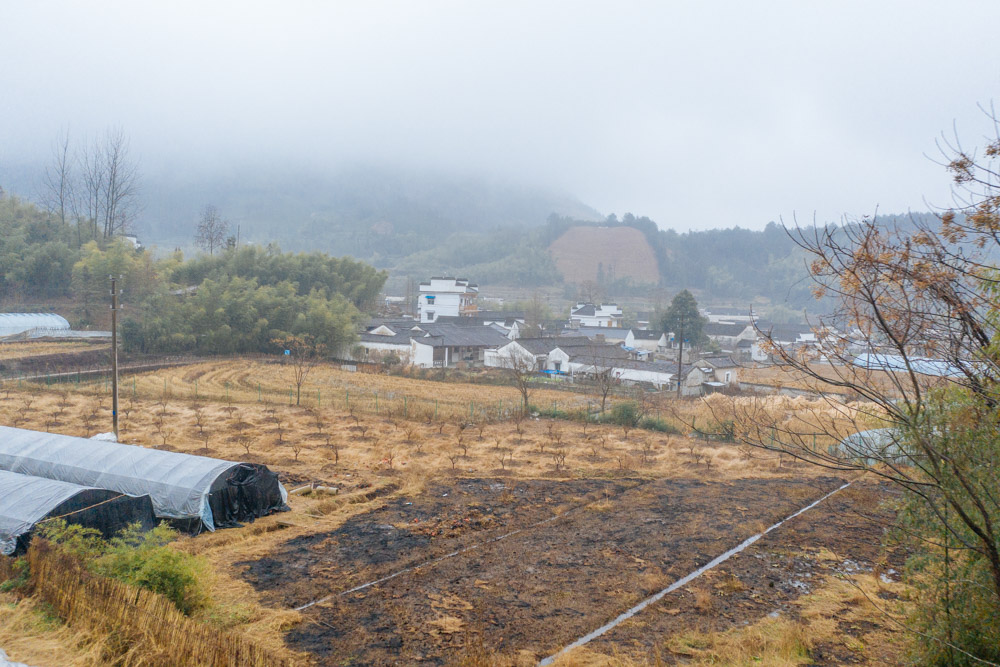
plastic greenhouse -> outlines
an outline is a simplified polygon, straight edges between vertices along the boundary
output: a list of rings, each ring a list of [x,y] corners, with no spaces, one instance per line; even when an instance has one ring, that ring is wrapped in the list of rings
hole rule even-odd
[[[0,313],[0,338],[34,330],[49,331],[65,331],[71,328],[69,322],[60,315],[52,313]]]
[[[149,496],[135,496],[53,480],[4,471],[0,471],[0,554],[9,555],[21,552],[25,549],[31,532],[37,524],[47,518],[60,517],[71,523],[98,529],[106,539],[136,521],[148,530],[155,522],[153,507]]]
[[[899,443],[900,435],[895,428],[880,428],[855,433],[843,439],[836,447],[837,452],[842,456],[853,460],[857,460],[869,465],[878,461],[904,462],[908,456]]]
[[[156,517],[170,520],[181,529],[197,533],[203,528],[212,531],[219,527],[230,527],[276,511],[286,510],[287,493],[275,474],[265,466],[145,448],[137,446],[0,426],[0,469],[133,495],[150,495]]]

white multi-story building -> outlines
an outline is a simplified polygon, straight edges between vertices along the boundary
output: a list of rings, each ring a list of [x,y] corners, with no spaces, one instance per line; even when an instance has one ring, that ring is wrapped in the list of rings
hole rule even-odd
[[[447,277],[433,277],[429,282],[420,284],[419,289],[418,305],[419,321],[423,323],[435,322],[441,316],[457,317],[462,316],[473,316],[479,311],[476,301],[478,294],[478,286],[466,280]]]
[[[573,327],[603,327],[618,328],[622,326],[623,315],[621,308],[614,304],[605,304],[597,305],[589,303],[577,303],[571,310],[570,320]]]

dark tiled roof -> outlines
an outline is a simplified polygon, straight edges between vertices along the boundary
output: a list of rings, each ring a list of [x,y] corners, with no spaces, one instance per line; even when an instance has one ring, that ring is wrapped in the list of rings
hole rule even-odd
[[[449,323],[424,323],[419,326],[434,340],[440,339],[440,342],[428,342],[419,333],[415,334],[421,343],[437,346],[497,347],[511,342],[504,335],[490,327],[484,326],[461,326]]]
[[[606,340],[623,341],[630,330],[626,328],[610,327],[580,327],[568,330],[569,335],[583,335],[592,340],[598,335],[602,335]]]
[[[359,336],[360,342],[366,342],[390,344],[404,345],[408,345],[412,335],[410,331],[406,330],[393,335],[384,335],[374,334],[367,332],[362,332]]]
[[[596,360],[602,362],[625,360],[631,359],[629,352],[617,346],[603,345],[592,345],[588,347],[573,347],[564,351],[569,355],[571,361],[582,363],[592,363]]]
[[[643,370],[671,374],[677,374],[677,364],[667,361],[649,361],[645,362],[632,360],[622,360],[614,364],[618,367],[636,370]]]
[[[518,338],[515,342],[530,353],[536,355],[547,354],[557,347],[561,347],[562,340],[554,337],[531,337],[529,338]]]
[[[651,330],[644,330],[632,329],[632,332],[635,339],[644,340],[658,340],[663,334],[662,332]]]
[[[576,310],[571,310],[571,315],[586,316],[595,316],[596,312],[595,306],[592,304],[587,304]]]
[[[717,369],[740,367],[740,364],[728,356],[719,356],[717,357],[703,357],[698,363],[699,365],[706,363]]]
[[[800,324],[764,324],[758,323],[758,327],[764,334],[768,334],[771,338],[777,341],[794,341],[802,334],[813,334],[812,330],[808,325]]]
[[[704,324],[703,329],[703,333],[708,336],[738,336],[750,325],[746,323],[731,323],[709,322]]]

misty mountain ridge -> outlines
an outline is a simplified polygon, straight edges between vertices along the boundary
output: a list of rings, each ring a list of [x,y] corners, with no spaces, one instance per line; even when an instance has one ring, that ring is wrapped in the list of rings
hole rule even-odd
[[[541,227],[552,212],[585,220],[600,220],[602,214],[573,197],[542,188],[476,176],[457,176],[439,172],[368,166],[358,166],[329,173],[299,169],[286,169],[273,165],[261,168],[246,167],[199,176],[178,171],[148,176],[143,195],[145,206],[137,229],[147,243],[184,246],[191,243],[201,209],[208,204],[217,206],[222,216],[239,225],[242,240],[265,244],[273,242],[288,250],[320,250],[335,255],[348,255],[389,266],[393,259],[431,248],[453,232],[482,232],[497,228]]]

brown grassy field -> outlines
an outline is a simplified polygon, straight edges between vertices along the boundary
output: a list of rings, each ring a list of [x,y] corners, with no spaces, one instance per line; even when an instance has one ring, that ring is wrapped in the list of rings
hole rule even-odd
[[[290,513],[266,517],[244,527],[179,540],[180,548],[207,557],[213,565],[212,604],[201,620],[247,633],[277,652],[305,663],[341,664],[322,653],[324,624],[353,609],[323,604],[303,613],[291,610],[293,593],[297,602],[336,590],[340,582],[359,581],[399,565],[478,543],[516,529],[524,532],[488,553],[497,572],[541,548],[528,546],[545,535],[531,526],[549,516],[561,526],[553,551],[531,567],[548,573],[552,560],[571,556],[609,569],[590,579],[617,582],[621,593],[595,609],[620,610],[710,553],[808,501],[829,484],[820,472],[735,445],[683,436],[562,420],[530,419],[519,421],[468,420],[468,403],[490,405],[519,398],[511,387],[454,384],[345,372],[331,366],[314,369],[304,390],[304,406],[289,405],[290,368],[276,364],[218,361],[144,374],[122,382],[121,441],[141,445],[266,464],[279,473],[289,490],[311,483],[335,489],[292,494]],[[401,635],[438,664],[512,664],[541,657],[553,639],[527,635],[517,642],[503,641],[481,621],[508,603],[492,600],[490,579],[471,576],[468,562],[456,557],[413,580],[402,577],[365,595],[371,616],[418,627]],[[639,663],[661,649],[697,662],[717,651],[747,651],[771,636],[778,647],[801,632],[808,605],[781,626],[768,625],[762,604],[749,597],[738,619],[752,622],[746,630],[736,630],[723,614],[678,615],[678,624],[629,637],[590,647],[568,664],[623,664]],[[0,393],[0,423],[83,436],[110,430],[110,400],[102,382],[91,385],[5,386]],[[380,566],[329,561],[325,545],[342,544],[350,555],[379,537],[366,526],[402,526],[414,545]],[[707,431],[732,408],[731,398],[716,396],[706,401],[651,398],[649,406],[686,432],[691,423]],[[644,512],[653,520],[658,506],[675,507],[682,511],[666,542],[639,548],[645,533],[635,521]],[[787,420],[815,419],[830,407],[823,402],[769,396],[767,406]],[[563,585],[554,574],[533,584],[530,593],[541,608],[559,609]],[[613,527],[627,528],[616,550],[589,555],[586,534],[600,542],[602,532]],[[586,406],[587,396],[539,389],[533,402],[556,401],[562,406]],[[811,536],[816,547],[848,547],[851,529]],[[592,622],[589,616],[572,621],[552,620],[541,627],[564,637]],[[835,623],[805,625],[820,640],[840,646]],[[458,603],[444,580],[460,576],[469,578]],[[257,576],[258,565],[277,557],[278,579]],[[871,619],[875,612],[853,603],[837,613]],[[408,661],[388,650],[359,659]],[[47,641],[81,642],[56,627]],[[639,563],[639,569],[620,581],[610,574]],[[334,645],[350,652],[364,634]],[[682,549],[672,536],[691,533],[691,543]],[[812,589],[816,595],[838,585],[833,579]],[[420,600],[429,595],[442,599],[426,608]],[[666,559],[656,566],[633,560]],[[374,412],[374,392],[379,394],[379,413]],[[438,401],[437,420],[428,406]]]
[[[42,355],[70,353],[93,349],[97,346],[110,349],[106,343],[96,343],[88,341],[19,341],[15,342],[0,343],[0,361],[13,360]]]

